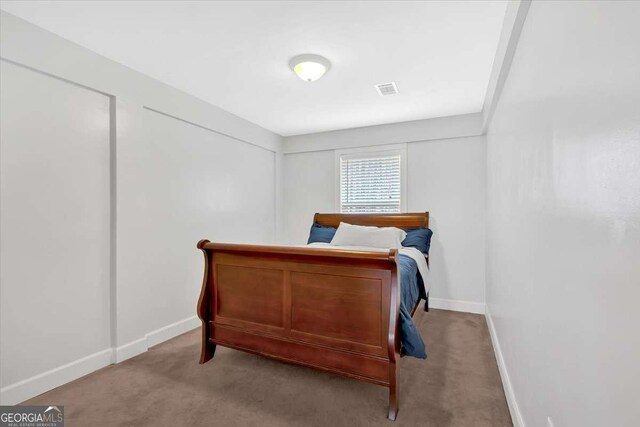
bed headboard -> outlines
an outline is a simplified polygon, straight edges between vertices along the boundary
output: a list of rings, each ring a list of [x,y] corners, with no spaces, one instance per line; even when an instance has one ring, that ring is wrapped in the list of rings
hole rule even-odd
[[[314,223],[319,225],[326,226],[337,227],[342,222],[357,225],[385,227],[395,227],[405,229],[410,229],[424,227],[428,227],[429,223],[429,212],[422,212],[420,213],[376,214],[350,214],[328,213],[316,213],[314,216]]]

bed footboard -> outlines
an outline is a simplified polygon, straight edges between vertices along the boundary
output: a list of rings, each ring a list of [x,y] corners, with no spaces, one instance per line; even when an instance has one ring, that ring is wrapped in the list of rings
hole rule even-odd
[[[396,250],[382,252],[340,251],[300,247],[218,244],[203,240],[197,244],[205,256],[205,273],[197,310],[202,323],[202,346],[200,364],[212,359],[217,345],[255,353],[283,361],[311,367],[389,387],[389,419],[395,420],[398,409],[398,397],[400,336],[398,331],[400,295]]]

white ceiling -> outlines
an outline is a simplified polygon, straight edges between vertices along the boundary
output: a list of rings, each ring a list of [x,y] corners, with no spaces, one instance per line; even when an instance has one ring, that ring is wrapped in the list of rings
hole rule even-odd
[[[281,135],[292,135],[469,113],[481,111],[506,8],[506,1],[323,2],[317,1],[200,2],[138,1],[123,2],[71,1],[1,1],[2,9],[143,73],[209,102]],[[288,67],[290,57],[304,53],[320,54],[331,60],[332,68],[322,79],[313,83],[302,82]],[[378,95],[373,85],[395,80],[401,93],[385,97]]]

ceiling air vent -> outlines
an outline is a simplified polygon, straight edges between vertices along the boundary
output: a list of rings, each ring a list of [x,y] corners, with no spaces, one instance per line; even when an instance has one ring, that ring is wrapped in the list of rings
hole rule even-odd
[[[395,82],[389,82],[387,83],[386,83],[375,85],[375,87],[380,96],[386,96],[395,94],[399,93],[396,85]]]

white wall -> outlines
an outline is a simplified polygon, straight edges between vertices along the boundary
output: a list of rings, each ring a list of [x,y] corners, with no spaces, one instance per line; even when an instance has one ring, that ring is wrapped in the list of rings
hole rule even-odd
[[[275,154],[266,149],[239,142],[198,126],[146,109],[135,111],[142,133],[141,137],[118,153],[119,164],[118,211],[118,272],[119,342],[125,345],[151,331],[193,317],[202,282],[203,264],[201,252],[194,247],[203,237],[213,241],[272,243],[275,235]]]
[[[486,142],[484,136],[478,136],[408,144],[408,212],[429,210],[430,214],[430,227],[434,232],[430,254],[430,262],[432,286],[432,297],[447,300],[473,302],[477,311],[484,312],[483,308],[485,288],[485,194],[486,159]]]
[[[284,155],[283,160],[283,218],[283,225],[280,239],[283,244],[306,244],[314,213],[319,212],[335,212],[335,156],[333,150]]]
[[[407,211],[430,211],[430,227],[434,230],[430,260],[432,275],[432,288],[431,295],[436,305],[470,311],[483,312],[485,272],[485,167],[486,161],[485,140],[484,136],[407,143]],[[332,212],[336,211],[335,159],[334,150],[284,154],[283,175],[284,223],[281,238],[284,243],[305,244],[315,212]],[[355,145],[364,147],[372,128],[364,128],[361,133],[356,129],[349,130]],[[313,140],[313,134],[305,137]],[[302,142],[298,137],[296,144]]]
[[[366,146],[374,146],[424,141],[483,135],[483,116],[480,112],[462,115],[442,117],[427,119],[379,125],[300,135],[288,136],[283,139],[283,153],[289,153],[308,152],[313,151],[339,149],[348,149]]]
[[[110,196],[109,165],[109,98],[102,94],[2,61],[0,65],[1,86],[0,97],[0,202],[1,306],[0,311],[1,357],[0,372],[2,388],[80,358],[108,349],[110,344],[109,291]]]
[[[3,404],[15,404],[115,361],[120,361],[145,351],[148,347],[199,325],[194,311],[202,281],[202,253],[195,248],[198,240],[274,242],[276,231],[278,165],[281,137],[87,50],[2,11],[0,43],[2,73],[1,208],[2,247],[0,297],[2,301],[0,395]]]
[[[510,72],[488,132],[488,228],[487,303],[499,352],[517,425],[545,426],[550,415],[556,426],[633,426],[640,420],[640,343],[638,302],[640,298],[640,41],[640,2],[532,2]]]

